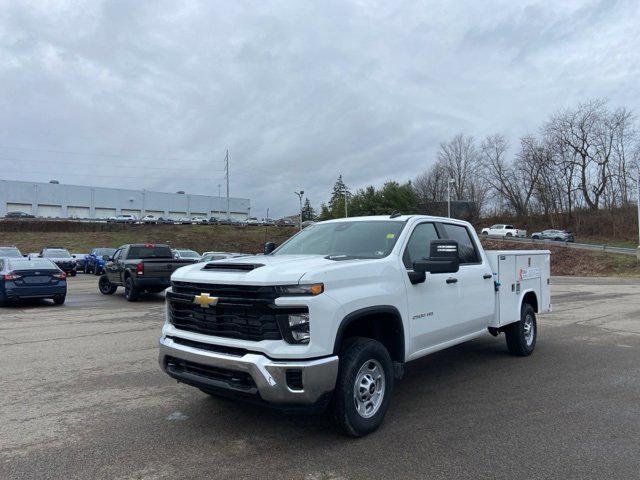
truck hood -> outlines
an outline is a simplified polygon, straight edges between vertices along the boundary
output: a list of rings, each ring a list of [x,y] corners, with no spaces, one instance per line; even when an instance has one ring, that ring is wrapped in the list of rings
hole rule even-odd
[[[352,263],[348,261],[337,262],[327,259],[321,255],[257,255],[244,257],[231,258],[209,262],[203,262],[180,268],[174,272],[171,278],[174,281],[181,281],[199,283],[222,284],[274,285],[297,284],[304,275],[311,271],[323,270],[342,263]],[[218,265],[222,267],[226,265],[239,265],[238,269],[215,269]],[[241,270],[242,266],[250,267],[252,264],[255,268],[251,270]]]

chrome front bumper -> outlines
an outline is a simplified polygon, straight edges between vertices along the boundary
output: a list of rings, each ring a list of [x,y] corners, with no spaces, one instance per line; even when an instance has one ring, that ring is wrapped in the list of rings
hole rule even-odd
[[[159,362],[162,369],[175,378],[182,380],[167,370],[168,357],[226,370],[247,373],[252,377],[262,400],[270,403],[292,405],[313,405],[335,388],[338,370],[338,357],[334,356],[313,360],[296,360],[290,361],[272,360],[262,354],[248,353],[242,356],[237,356],[199,349],[174,342],[172,338],[162,337],[159,343]],[[190,374],[187,382],[204,386],[210,385],[218,389],[235,390],[219,381],[213,380],[203,376],[199,380],[197,375]],[[302,390],[292,389],[287,385],[286,374],[287,370],[300,370],[302,375]]]

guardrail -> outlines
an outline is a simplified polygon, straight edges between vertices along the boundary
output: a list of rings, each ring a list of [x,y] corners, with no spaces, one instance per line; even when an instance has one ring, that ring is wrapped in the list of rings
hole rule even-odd
[[[509,238],[490,236],[481,236],[481,238],[486,238],[492,240],[516,243],[524,243],[541,244],[586,250],[597,251],[626,255],[635,256],[637,255],[637,250],[638,249],[606,245],[578,243],[527,238],[509,237]]]

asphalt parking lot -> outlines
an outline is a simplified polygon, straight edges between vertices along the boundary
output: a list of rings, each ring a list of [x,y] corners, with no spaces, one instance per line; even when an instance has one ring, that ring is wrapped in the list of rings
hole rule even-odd
[[[609,478],[639,478],[640,466],[640,281],[630,280],[555,279],[552,287],[554,312],[539,318],[539,337],[535,353],[527,359],[508,356],[503,338],[487,336],[433,355],[410,365],[406,378],[398,383],[391,409],[380,431],[358,441],[340,436],[326,416],[290,416],[256,406],[212,398],[192,388],[178,384],[161,372],[157,364],[157,339],[163,319],[163,298],[157,295],[131,305],[120,292],[109,298],[97,292],[97,276],[70,278],[67,304],[60,308],[44,302],[0,310],[0,479],[61,479],[270,478],[312,479],[412,478]]]

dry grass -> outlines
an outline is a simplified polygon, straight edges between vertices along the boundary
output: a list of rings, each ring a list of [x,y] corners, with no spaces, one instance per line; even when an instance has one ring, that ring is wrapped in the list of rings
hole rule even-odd
[[[66,231],[69,222],[59,222],[57,229],[45,231],[7,231],[0,222],[0,244],[15,244],[23,253],[36,252],[45,246],[58,246],[66,248],[73,252],[85,253],[96,247],[116,247],[129,243],[167,243],[176,248],[191,248],[197,251],[229,251],[249,253],[258,253],[262,251],[265,241],[273,241],[279,244],[295,233],[295,229],[279,227],[250,227],[191,225],[116,225],[106,231],[104,224],[95,224],[93,231],[85,227],[85,231]]]
[[[534,249],[551,251],[551,275],[570,276],[640,276],[640,263],[632,256],[588,251],[552,245],[523,244],[482,239],[482,243],[485,248],[493,250],[525,250]]]

